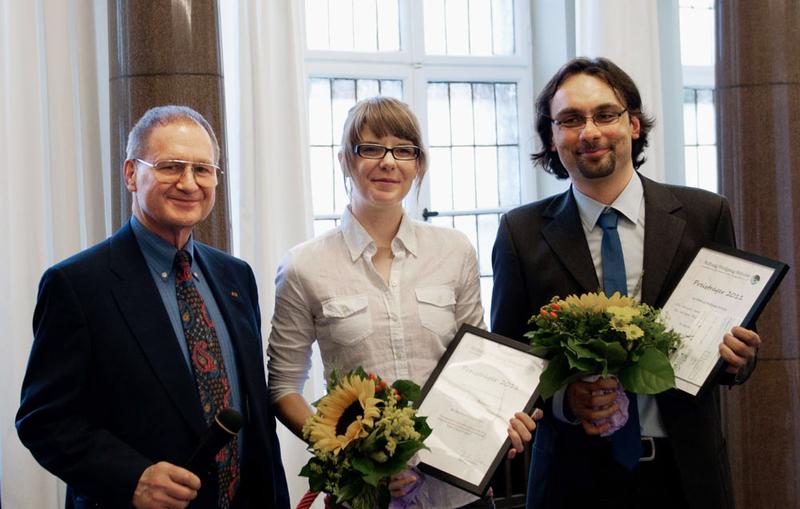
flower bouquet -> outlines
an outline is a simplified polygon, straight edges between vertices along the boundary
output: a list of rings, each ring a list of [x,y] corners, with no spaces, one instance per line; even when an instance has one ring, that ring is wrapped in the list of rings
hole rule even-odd
[[[610,297],[600,292],[569,296],[563,300],[556,296],[529,320],[537,327],[525,335],[531,340],[533,354],[550,360],[541,377],[540,387],[542,398],[549,398],[561,387],[591,375],[616,376],[625,390],[639,394],[657,394],[675,386],[675,379],[669,356],[682,343],[679,334],[665,326],[660,319],[660,310],[621,295],[617,292]]]
[[[388,477],[404,470],[409,460],[424,446],[423,441],[432,433],[424,418],[417,416],[411,402],[419,399],[421,392],[419,386],[408,380],[397,380],[390,386],[377,375],[365,372],[361,367],[341,377],[334,372],[328,384],[328,393],[313,405],[318,411],[305,422],[303,434],[313,455],[299,474],[309,478],[310,497],[313,501],[313,493],[327,492],[336,504],[346,503],[354,509],[388,508],[391,498],[387,487]]]

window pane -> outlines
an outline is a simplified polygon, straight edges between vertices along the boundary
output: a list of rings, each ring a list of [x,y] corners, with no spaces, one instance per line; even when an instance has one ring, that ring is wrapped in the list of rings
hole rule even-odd
[[[476,205],[475,164],[473,147],[453,147],[452,152],[452,158],[453,180],[452,186],[453,192],[453,209],[458,210],[474,209]]]
[[[453,217],[454,228],[465,234],[473,246],[477,245],[478,236],[476,226],[476,217],[472,215],[467,216],[457,216]]]
[[[308,49],[316,50],[357,51],[365,52],[400,51],[400,41],[399,9],[397,0],[305,0],[305,18]]]
[[[693,145],[697,144],[697,122],[696,99],[696,94],[694,89],[684,89],[683,117],[684,119],[684,145]]]
[[[472,86],[468,83],[450,83],[450,115],[452,130],[451,135],[453,145],[472,145],[474,138],[472,107]]]
[[[713,96],[713,91],[708,89],[697,90],[697,143],[701,145],[713,145],[716,143],[715,124],[715,114]]]
[[[429,144],[432,146],[445,146],[450,145],[451,141],[450,128],[450,117],[449,88],[447,83],[429,83],[427,90],[428,132]]]
[[[429,151],[430,153],[430,163],[427,177],[429,181],[431,197],[431,206],[433,210],[451,210],[453,206],[452,192],[453,186],[451,168],[451,156],[449,148],[443,148],[431,147]]]
[[[469,0],[469,37],[470,49],[469,53],[472,55],[492,55],[492,25],[491,6],[489,0]]]
[[[714,55],[715,51],[715,30],[713,2],[709,1],[698,1],[680,0],[680,32],[682,64],[694,66],[713,66],[715,61]]]
[[[334,168],[332,164],[332,147],[311,147],[310,152],[310,158],[312,185],[312,191],[313,211],[315,215],[336,213],[334,199]]]
[[[493,39],[493,52],[497,55],[510,55],[514,54],[514,4],[512,0],[492,0],[492,17]]]
[[[380,82],[377,80],[359,79],[357,81],[356,94],[357,100],[376,96],[380,94]]]
[[[424,15],[425,50],[428,55],[514,55],[514,0],[423,0]]]
[[[709,89],[702,89],[684,88],[685,180],[687,185],[701,188],[713,191],[717,190],[716,142],[714,101],[713,90]]]
[[[698,177],[697,154],[697,146],[685,146],[685,177],[687,186],[698,187]]]
[[[329,20],[330,48],[321,48],[321,49],[344,50],[355,50],[354,41],[353,18],[354,14],[352,0],[336,0],[329,8]]]
[[[493,145],[496,141],[496,112],[494,98],[494,88],[492,84],[488,83],[478,83],[473,85],[473,97],[475,141],[476,145]]]
[[[348,111],[354,105],[356,101],[355,80],[343,79],[332,80],[331,88],[332,92],[332,137],[335,143],[339,143],[341,139],[343,126]]]
[[[476,161],[475,165],[476,181],[477,203],[477,208],[497,208],[499,204],[498,190],[497,151],[497,147],[491,146],[489,147],[476,147],[475,151]]]
[[[329,5],[328,0],[306,0],[305,5],[305,20],[307,39],[307,45],[309,49],[326,49],[329,47],[328,14]]]
[[[717,167],[716,146],[700,146],[698,149],[698,187],[709,190],[717,190]]]
[[[498,226],[498,214],[482,214],[477,216],[478,222],[478,248],[479,270],[481,275],[492,275],[491,255],[494,242],[496,237]]]
[[[498,166],[500,190],[499,189],[500,206],[504,208],[509,208],[517,205],[521,203],[521,190],[520,171],[519,150],[519,146],[502,146],[498,148]]]
[[[400,50],[400,33],[399,10],[397,0],[377,0],[377,7],[378,45],[379,51],[395,52]]]
[[[309,108],[310,142],[313,145],[328,145],[332,144],[331,99],[330,79],[316,79],[312,78],[310,81],[309,92]]]
[[[375,52],[378,48],[378,39],[377,10],[375,0],[353,0],[353,17],[354,29],[353,31],[354,43],[353,49],[357,51],[370,52]]]
[[[381,80],[380,85],[380,95],[391,97],[395,98],[399,100],[403,100],[402,85],[402,81],[398,80]]]
[[[518,137],[517,106],[516,88],[516,84],[496,84],[495,87],[497,106],[497,139],[498,144],[518,144]]]

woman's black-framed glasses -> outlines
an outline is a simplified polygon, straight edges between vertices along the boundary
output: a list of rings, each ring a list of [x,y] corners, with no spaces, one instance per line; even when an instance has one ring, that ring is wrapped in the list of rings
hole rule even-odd
[[[388,151],[397,160],[413,160],[418,159],[421,149],[413,145],[405,145],[390,147],[374,144],[361,144],[354,146],[353,151],[362,158],[369,159],[383,159]]]

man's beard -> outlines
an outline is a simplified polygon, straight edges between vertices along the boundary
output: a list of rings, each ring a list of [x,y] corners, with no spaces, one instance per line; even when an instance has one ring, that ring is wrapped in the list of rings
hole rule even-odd
[[[590,162],[588,165],[585,159],[578,157],[576,160],[576,167],[583,177],[587,179],[595,179],[607,177],[615,171],[617,163],[617,158],[613,146],[610,145],[608,153],[598,160]]]

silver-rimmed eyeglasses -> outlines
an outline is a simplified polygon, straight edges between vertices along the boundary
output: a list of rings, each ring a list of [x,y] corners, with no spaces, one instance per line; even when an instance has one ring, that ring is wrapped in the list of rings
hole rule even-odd
[[[418,158],[420,154],[420,148],[413,145],[403,145],[392,147],[388,147],[375,144],[361,144],[354,146],[353,151],[362,158],[369,159],[383,159],[388,151],[397,160],[414,160]]]
[[[569,129],[583,129],[589,120],[592,120],[596,127],[604,127],[616,124],[619,120],[628,110],[624,109],[620,111],[606,110],[598,111],[591,115],[587,116],[575,113],[565,114],[556,118],[550,118],[552,123],[562,128]]]
[[[218,183],[218,175],[222,173],[221,168],[215,164],[180,160],[162,160],[152,163],[135,157],[134,160],[152,169],[158,182],[166,184],[172,184],[178,182],[182,177],[185,172],[187,167],[191,169],[196,182],[199,186],[206,187],[215,187]]]

